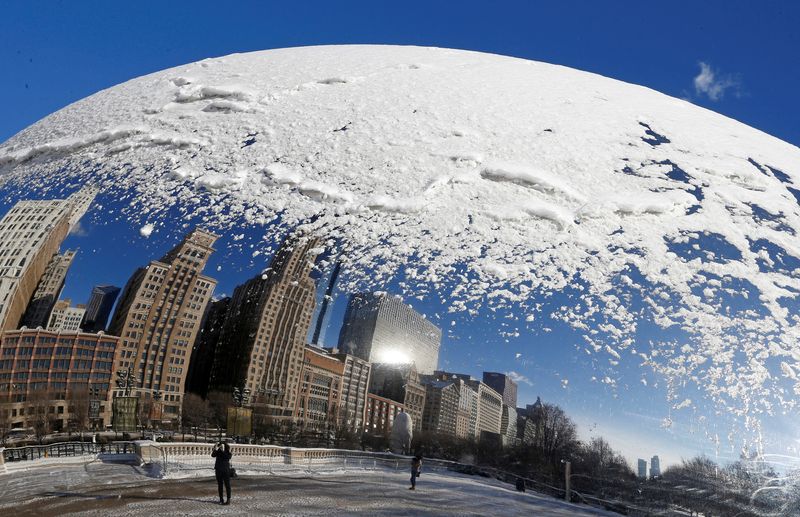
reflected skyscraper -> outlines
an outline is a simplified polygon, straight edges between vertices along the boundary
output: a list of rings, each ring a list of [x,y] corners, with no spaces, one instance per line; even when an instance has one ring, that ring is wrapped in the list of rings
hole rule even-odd
[[[133,381],[133,395],[145,398],[163,401],[164,419],[170,420],[179,418],[184,388],[193,346],[204,314],[217,282],[201,273],[214,250],[212,247],[218,236],[201,229],[195,229],[161,259],[152,261],[145,267],[139,268],[127,283],[109,328],[109,332],[122,338],[114,359],[115,371],[130,370]],[[124,396],[124,390],[116,390],[115,396]]]
[[[215,347],[215,355],[211,373],[210,389],[228,391],[234,388],[249,388],[255,417],[267,420],[288,420],[293,417],[303,364],[306,342],[314,309],[315,284],[311,274],[319,239],[295,235],[287,238],[275,254],[268,269],[235,289]]]
[[[46,327],[53,309],[62,292],[68,270],[76,254],[75,250],[68,250],[63,253],[54,255],[50,261],[35,291],[23,317],[21,325],[31,328]]]
[[[437,367],[442,331],[398,297],[380,293],[356,293],[350,299],[339,338],[338,346],[341,351],[351,354],[374,363],[413,363],[420,374],[432,374]]]
[[[17,202],[0,221],[0,331],[13,329],[17,327],[48,266],[56,255],[62,242],[88,209],[97,192],[94,188],[84,188],[65,199],[55,200],[25,200]]]
[[[654,455],[651,459],[650,472],[650,477],[652,478],[661,477],[660,464],[660,460],[658,455]]]
[[[338,261],[331,266],[329,262],[327,270],[322,272],[322,274],[317,281],[317,287],[316,308],[313,320],[315,322],[310,340],[311,343],[320,346],[324,346],[333,306],[334,302],[334,295],[340,271],[341,265]]]
[[[84,331],[89,332],[96,332],[105,330],[106,325],[115,301],[120,292],[120,288],[112,285],[98,285],[93,288],[89,301],[86,307],[86,311],[82,325]]]

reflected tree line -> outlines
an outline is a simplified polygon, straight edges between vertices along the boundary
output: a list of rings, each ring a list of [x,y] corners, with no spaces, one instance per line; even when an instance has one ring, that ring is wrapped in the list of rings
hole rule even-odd
[[[414,446],[428,456],[494,467],[543,484],[563,488],[565,484],[565,461],[571,462],[570,484],[573,490],[572,501],[603,505],[608,509],[631,515],[774,516],[800,515],[800,468],[781,475],[772,466],[757,458],[744,457],[723,467],[706,456],[698,456],[666,469],[660,477],[653,479],[640,479],[621,454],[613,449],[603,437],[596,437],[587,442],[579,439],[576,424],[558,405],[545,403],[531,415],[533,436],[525,443],[505,448],[501,451],[485,443],[429,434],[415,435]]]

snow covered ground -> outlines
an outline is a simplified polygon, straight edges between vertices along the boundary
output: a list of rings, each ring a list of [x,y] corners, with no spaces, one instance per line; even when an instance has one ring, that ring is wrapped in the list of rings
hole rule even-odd
[[[492,515],[515,516],[546,515],[565,516],[617,515],[530,493],[519,493],[507,484],[479,477],[454,474],[422,473],[416,491],[408,491],[408,473],[381,469],[368,472],[330,472],[322,474],[291,472],[274,475],[243,476],[233,482],[232,506],[217,506],[216,484],[212,476],[211,461],[200,477],[196,471],[191,478],[184,478],[176,471],[173,479],[154,479],[152,471],[136,466],[93,461],[83,465],[60,465],[0,476],[0,511],[5,515],[179,515],[225,515],[260,514],[289,516],[312,515]]]

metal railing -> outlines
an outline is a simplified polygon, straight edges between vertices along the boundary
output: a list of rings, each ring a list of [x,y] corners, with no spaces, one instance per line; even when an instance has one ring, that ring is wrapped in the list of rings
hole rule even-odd
[[[337,471],[365,471],[386,470],[400,472],[410,469],[411,457],[391,453],[336,449],[298,448],[264,445],[231,444],[232,459],[230,465],[241,471],[267,474],[288,473],[318,474]],[[150,452],[142,451],[142,458],[145,462],[157,464],[163,472],[174,471],[205,472],[211,475],[213,466],[211,455],[213,444],[205,443],[159,443],[146,446],[158,450]],[[423,462],[424,472],[458,473],[494,479],[515,486],[518,480],[522,480],[526,488],[555,497],[564,498],[564,489],[499,469],[437,459],[425,458]]]
[[[4,463],[37,460],[47,458],[58,458],[105,454],[117,455],[122,454],[136,454],[136,448],[133,442],[126,441],[122,442],[113,442],[106,444],[100,444],[88,442],[63,442],[45,445],[35,445],[2,449],[2,458]]]

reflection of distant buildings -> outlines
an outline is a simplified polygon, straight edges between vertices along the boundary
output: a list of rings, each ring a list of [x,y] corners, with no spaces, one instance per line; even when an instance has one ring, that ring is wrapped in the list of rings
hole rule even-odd
[[[437,371],[442,331],[398,297],[382,293],[357,293],[349,298],[337,349],[322,349],[330,322],[341,265],[331,252],[320,249],[321,238],[297,233],[285,239],[265,271],[237,287],[232,296],[210,302],[217,281],[202,274],[218,237],[199,228],[193,231],[165,255],[132,273],[123,291],[111,285],[95,285],[87,306],[72,307],[69,300],[59,300],[75,251],[58,252],[62,241],[87,209],[95,191],[84,190],[64,200],[19,202],[0,222],[0,324],[8,330],[27,323],[28,329],[0,334],[4,356],[0,357],[0,405],[14,404],[15,425],[25,425],[35,399],[48,398],[64,425],[75,419],[67,399],[92,400],[94,424],[109,423],[112,397],[131,395],[139,400],[140,419],[173,425],[179,422],[186,391],[206,396],[213,390],[228,396],[235,387],[248,395],[241,402],[252,409],[257,429],[260,423],[297,424],[304,430],[323,431],[336,427],[367,434],[389,435],[396,414],[403,411],[411,417],[415,430],[506,445],[518,443],[528,433],[524,417],[516,412],[517,384],[504,373],[484,372],[482,382],[467,375]],[[19,237],[15,228],[39,234],[28,240]]]
[[[658,455],[654,455],[651,459],[650,470],[650,478],[656,478],[661,476],[660,464],[660,460]]]
[[[357,293],[350,298],[339,338],[339,349],[371,362],[390,363],[413,363],[420,374],[432,374],[437,367],[442,331],[397,297],[381,293]]]
[[[66,332],[76,332],[81,330],[80,326],[85,314],[85,307],[81,305],[75,307],[71,306],[71,299],[59,300],[52,309],[50,317],[47,324],[47,330],[52,330]]]
[[[86,306],[86,312],[82,324],[82,328],[87,332],[97,332],[105,330],[115,301],[120,292],[120,288],[112,285],[99,285],[93,287],[90,298]]]
[[[21,325],[31,328],[47,327],[53,309],[62,292],[68,270],[74,259],[76,252],[72,250],[68,250],[63,253],[54,255],[47,266],[22,319]]]
[[[425,399],[425,387],[420,383],[420,379],[413,364],[401,364],[373,363],[369,389],[370,393],[402,404],[405,411],[411,418],[414,429],[421,429]]]
[[[58,249],[70,231],[85,213],[96,194],[95,190],[86,188],[62,200],[26,200],[17,202],[0,221],[0,331],[16,329],[48,268],[58,256]],[[37,322],[46,321],[46,317],[37,316]],[[46,302],[55,304],[57,296]],[[52,283],[59,285],[57,274]],[[50,312],[36,309],[36,314]]]
[[[45,433],[68,429],[70,422],[87,424],[94,427],[110,422],[110,405],[106,402],[112,373],[112,362],[119,338],[109,335],[24,329],[4,332],[0,338],[0,411],[7,411],[7,421],[10,427],[41,428]],[[92,414],[89,407],[93,400],[96,404],[96,413]]]
[[[310,338],[310,343],[319,346],[325,346],[326,342],[326,335],[330,322],[334,301],[334,297],[341,267],[341,263],[337,261],[335,264],[331,264],[329,255],[323,259],[318,259],[317,264],[320,269],[320,277],[315,279],[317,284],[316,291],[316,306],[314,315],[312,319],[315,322],[312,328],[312,334]]]

